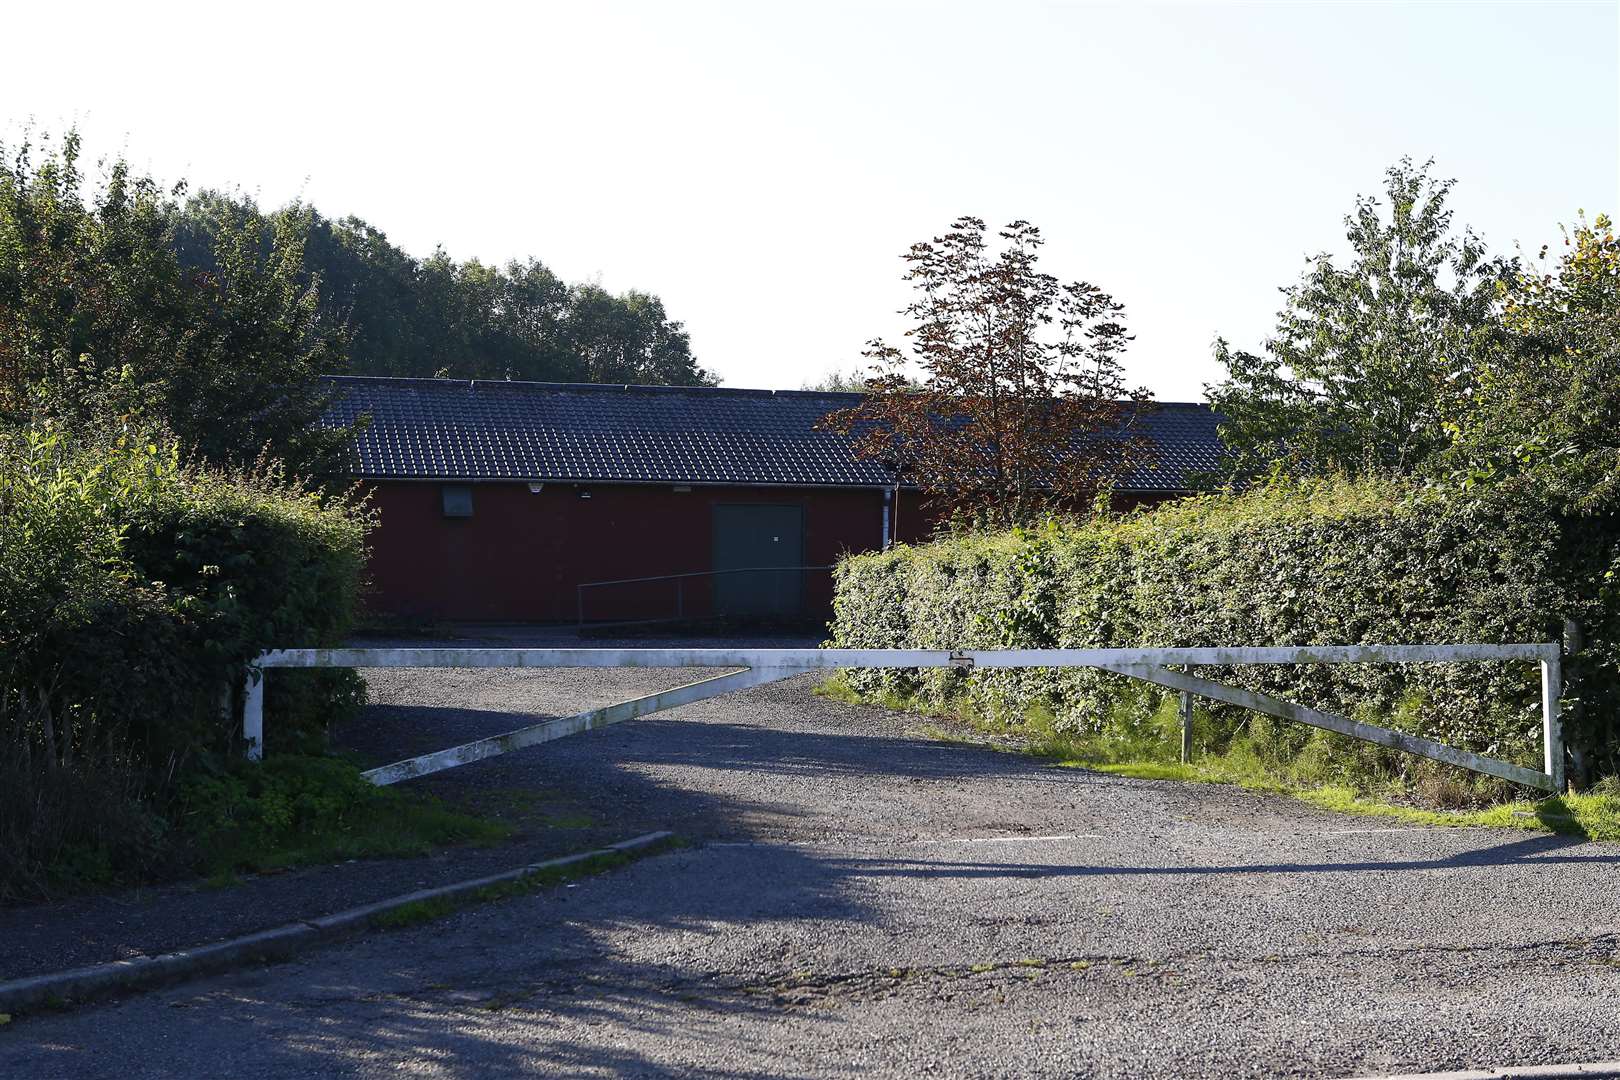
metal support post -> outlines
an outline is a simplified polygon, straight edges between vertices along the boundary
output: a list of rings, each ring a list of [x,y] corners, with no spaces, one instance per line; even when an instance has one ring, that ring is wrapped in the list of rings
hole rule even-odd
[[[1561,660],[1554,658],[1541,660],[1542,702],[1544,754],[1544,771],[1551,779],[1551,790],[1557,795],[1565,792],[1565,761],[1560,710],[1561,686]]]
[[[1183,764],[1189,763],[1192,755],[1193,731],[1193,695],[1189,692],[1184,691],[1180,694],[1179,707],[1181,727],[1181,736],[1180,759]]]
[[[263,700],[265,671],[255,666],[248,666],[244,682],[243,707],[243,733],[246,760],[255,761],[261,760],[263,752]]]
[[[1568,774],[1565,779],[1573,790],[1578,790],[1590,780],[1589,765],[1584,748],[1577,739],[1576,744],[1565,747],[1568,757]],[[1563,690],[1565,697],[1571,699],[1561,711],[1579,732],[1584,730],[1582,721],[1584,707],[1580,682],[1569,678],[1566,670],[1561,670],[1564,684]],[[1581,651],[1583,645],[1581,629],[1575,620],[1566,618],[1563,625],[1562,642],[1563,661],[1567,670],[1568,660]]]

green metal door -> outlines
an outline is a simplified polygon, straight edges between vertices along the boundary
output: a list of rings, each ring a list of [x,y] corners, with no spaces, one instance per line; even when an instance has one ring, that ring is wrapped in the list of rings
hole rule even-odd
[[[803,510],[801,506],[773,504],[722,504],[714,506],[713,531],[713,569],[722,572],[714,575],[715,612],[721,615],[795,615],[802,611],[803,591],[800,568],[803,564]],[[769,570],[774,567],[795,568],[790,570]]]

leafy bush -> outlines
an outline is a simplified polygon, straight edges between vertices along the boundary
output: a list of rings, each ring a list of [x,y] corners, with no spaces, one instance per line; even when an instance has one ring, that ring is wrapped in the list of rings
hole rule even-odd
[[[0,433],[0,898],[41,895],[58,879],[93,881],[142,872],[172,854],[163,821],[178,780],[200,762],[229,756],[239,738],[239,714],[229,706],[251,657],[275,644],[337,644],[351,620],[370,514],[362,507],[305,490],[270,468],[237,478],[179,464],[174,447],[126,434],[78,444],[45,427]],[[357,701],[353,681],[291,687],[267,700],[267,730],[290,746],[316,743],[334,708]]]
[[[261,765],[237,761],[223,767],[209,763],[191,773],[181,785],[174,817],[186,843],[192,847],[202,868],[216,874],[359,856],[419,854],[433,844],[470,841],[489,842],[506,838],[509,828],[451,811],[434,801],[409,797],[391,788],[379,788],[363,778],[357,765],[332,757],[285,754],[267,757]]]
[[[127,556],[144,578],[164,583],[167,607],[179,616],[180,637],[193,669],[222,671],[229,684],[211,683],[190,730],[182,730],[172,717],[164,721],[168,739],[186,748],[221,745],[236,735],[234,723],[221,732],[220,695],[239,692],[244,663],[266,648],[288,645],[329,646],[341,643],[353,625],[364,566],[364,535],[370,519],[363,509],[289,482],[275,468],[263,467],[253,473],[231,476],[213,472],[187,472],[180,483],[161,486],[125,508]],[[309,752],[322,747],[327,723],[364,703],[364,684],[356,673],[345,670],[282,672],[268,685],[265,704],[267,748]]]
[[[1572,745],[1602,771],[1615,772],[1617,663],[1616,528],[1609,518],[1560,519],[1516,487],[1460,499],[1396,482],[1327,480],[1275,484],[1241,494],[1198,497],[1116,518],[999,533],[955,535],[924,546],[848,558],[837,569],[832,644],[839,647],[992,648],[1447,643],[1557,640],[1567,616],[1587,629],[1588,647],[1567,670],[1579,699],[1567,718]],[[1527,663],[1249,666],[1202,674],[1499,757],[1536,764],[1540,737],[1538,673]],[[850,672],[850,685],[865,695],[896,694],[1018,722],[1033,708],[1049,710],[1056,730],[1151,742],[1165,692],[1096,671],[928,671]],[[1322,744],[1307,728],[1217,707],[1215,741],[1259,733],[1282,760]],[[1412,763],[1390,752],[1335,739],[1333,752],[1362,755],[1367,767],[1411,771]]]

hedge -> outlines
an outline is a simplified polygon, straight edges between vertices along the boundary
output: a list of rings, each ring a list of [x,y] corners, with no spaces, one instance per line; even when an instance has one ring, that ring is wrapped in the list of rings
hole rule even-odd
[[[1566,617],[1582,625],[1587,647],[1568,664],[1568,736],[1581,762],[1606,772],[1615,771],[1617,666],[1616,529],[1613,518],[1560,518],[1518,488],[1458,496],[1392,482],[1329,479],[1192,498],[1125,515],[1002,533],[951,535],[929,544],[846,558],[838,567],[830,645],[841,647],[995,648],[1448,643],[1558,640]],[[1491,755],[1534,764],[1540,760],[1539,680],[1534,665],[1511,663],[1242,667],[1201,673]],[[1164,692],[1095,671],[939,671],[850,674],[854,689],[872,695],[893,691],[941,707],[964,700],[988,715],[1015,718],[1037,705],[1051,711],[1060,727],[1082,732],[1143,723],[1163,705]],[[1231,723],[1241,722],[1234,710],[1216,710]]]
[[[233,708],[247,660],[269,646],[338,644],[350,627],[362,569],[370,514],[362,505],[305,489],[269,468],[236,477],[181,465],[173,448],[126,433],[85,444],[38,428],[0,432],[0,899],[43,894],[49,877],[97,880],[160,861],[170,849],[174,823],[167,815],[181,780],[196,767],[218,767],[239,749],[239,713]],[[305,749],[322,739],[327,721],[360,698],[353,673],[301,673],[311,677],[284,681],[266,704],[270,749]]]

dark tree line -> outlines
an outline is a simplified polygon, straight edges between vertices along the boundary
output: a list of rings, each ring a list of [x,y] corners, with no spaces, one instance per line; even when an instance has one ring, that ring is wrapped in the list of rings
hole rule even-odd
[[[87,176],[76,133],[58,140],[34,139],[0,149],[0,421],[83,431],[116,427],[174,437],[187,454],[218,465],[241,466],[266,454],[309,476],[341,474],[345,435],[318,426],[330,395],[323,373],[623,383],[701,384],[714,382],[693,358],[687,334],[653,295],[565,283],[536,260],[499,267],[452,259],[441,250],[422,260],[405,253],[377,229],[354,217],[334,222],[301,203],[264,213],[251,200],[161,185],[115,158]]]
[[[86,184],[75,134],[57,144],[0,147],[0,421],[79,432],[112,431],[176,438],[187,454],[218,465],[246,465],[267,452],[299,472],[336,472],[344,434],[319,428],[327,394],[317,376],[343,367],[347,333],[323,316],[316,283],[303,269],[303,234],[294,220],[280,220],[265,234],[254,220],[231,217],[220,221],[207,267],[188,266],[173,250],[180,189],[166,189],[115,160],[97,185]]]
[[[322,313],[328,322],[348,328],[348,373],[370,375],[685,385],[712,384],[714,378],[697,365],[683,324],[670,319],[658,297],[636,291],[615,295],[593,284],[568,284],[536,259],[493,267],[474,259],[459,263],[441,249],[419,260],[394,245],[381,230],[354,216],[335,221],[302,204],[263,214],[250,200],[210,191],[188,198],[178,218],[174,241],[184,263],[208,267],[226,221],[255,220],[268,249],[277,230],[291,226],[304,236],[304,269],[318,281]]]

